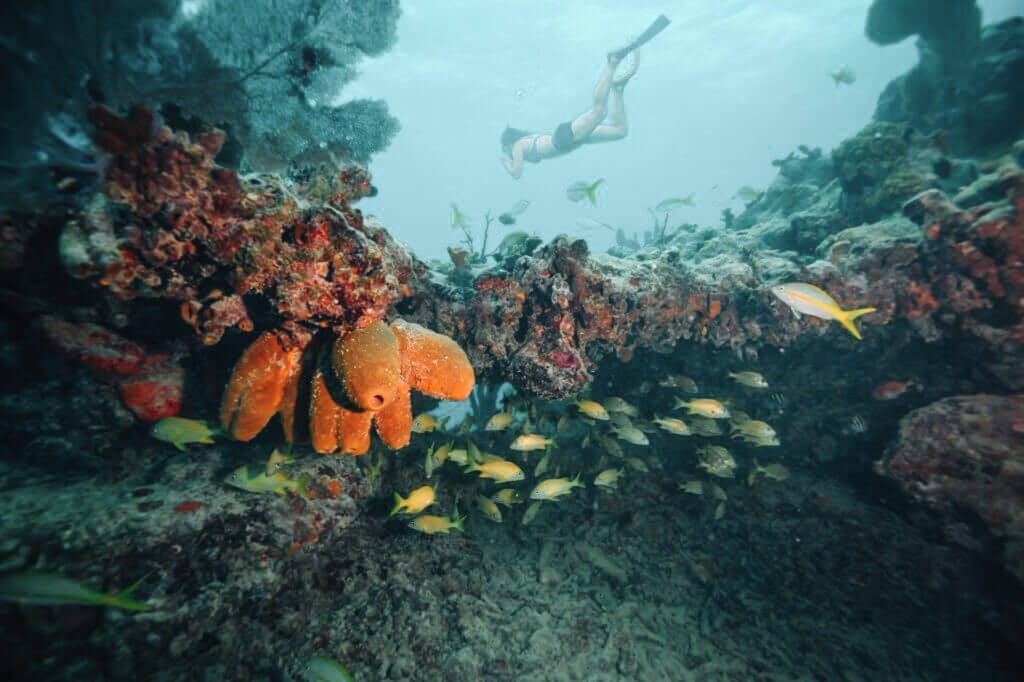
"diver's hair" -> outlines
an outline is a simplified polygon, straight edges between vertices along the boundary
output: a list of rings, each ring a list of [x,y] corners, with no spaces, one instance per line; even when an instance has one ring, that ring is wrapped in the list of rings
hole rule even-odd
[[[516,141],[530,134],[529,132],[507,126],[501,136],[501,146],[507,153],[511,154],[511,147]]]

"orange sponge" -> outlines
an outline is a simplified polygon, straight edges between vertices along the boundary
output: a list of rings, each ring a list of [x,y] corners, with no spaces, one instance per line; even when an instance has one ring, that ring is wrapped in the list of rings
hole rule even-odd
[[[246,349],[234,368],[223,396],[220,411],[221,428],[237,440],[248,441],[257,435],[279,409],[286,387],[292,374],[300,363],[302,349],[285,350],[274,333],[266,332]]]
[[[377,433],[385,445],[391,449],[399,449],[409,444],[412,425],[412,414],[410,393],[408,385],[403,382],[394,401],[389,405],[375,414],[374,421]]]
[[[469,396],[475,381],[473,369],[466,354],[452,338],[403,320],[396,320],[391,326],[400,350],[402,375],[412,388],[434,398],[450,400],[463,400]]]
[[[337,404],[328,389],[321,371],[318,368],[313,377],[310,400],[310,433],[314,450],[322,454],[338,453],[360,455],[367,451],[370,444],[370,428],[374,413],[369,411],[357,411],[349,410]]]
[[[394,401],[402,381],[401,369],[402,365],[397,339],[385,323],[379,321],[353,331],[336,340],[333,347],[331,360],[336,374],[348,398],[356,409],[376,411],[383,409]]]

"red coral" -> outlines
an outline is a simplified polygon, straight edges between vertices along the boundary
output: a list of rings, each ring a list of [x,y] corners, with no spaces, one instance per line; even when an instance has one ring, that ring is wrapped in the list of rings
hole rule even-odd
[[[39,322],[45,338],[59,351],[117,385],[124,404],[140,418],[146,420],[155,420],[179,414],[184,390],[185,371],[174,358],[158,354],[150,355],[140,346],[100,326],[87,323],[73,323],[51,316],[44,316]]]
[[[115,261],[85,270],[95,282],[122,298],[168,298],[182,302],[182,317],[200,333],[205,343],[216,343],[231,326],[250,331],[254,326],[241,297],[251,293],[267,297],[280,318],[277,322],[302,321],[343,331],[384,316],[393,304],[411,291],[410,284],[425,270],[402,245],[392,239],[381,226],[352,209],[350,203],[374,192],[368,172],[359,167],[344,168],[326,183],[331,192],[320,192],[320,176],[311,177],[309,193],[297,187],[294,191],[320,201],[319,208],[302,209],[279,179],[266,178],[244,181],[233,170],[217,167],[213,160],[226,139],[222,130],[208,130],[193,139],[160,126],[151,112],[136,108],[124,119],[105,108],[95,108],[92,113],[99,145],[109,154],[105,191],[114,206],[113,217],[105,226],[120,245]],[[216,301],[204,300],[201,292],[216,290],[226,281],[233,291]]]

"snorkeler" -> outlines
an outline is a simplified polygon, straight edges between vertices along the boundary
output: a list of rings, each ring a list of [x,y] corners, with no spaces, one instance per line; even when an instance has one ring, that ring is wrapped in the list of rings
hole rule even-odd
[[[591,108],[575,118],[559,125],[552,134],[537,133],[506,127],[501,137],[502,154],[501,161],[507,171],[515,178],[520,178],[525,162],[538,163],[542,160],[564,155],[583,145],[607,142],[623,139],[628,131],[624,101],[624,89],[629,80],[635,75],[638,65],[638,55],[636,49],[651,39],[667,26],[670,21],[661,14],[642,34],[623,47],[608,54],[607,64],[595,90]],[[631,67],[618,78],[614,77],[616,68],[631,51],[634,55],[634,61]],[[609,114],[608,103],[609,93],[612,99],[609,123],[603,124],[605,117]]]
[[[635,52],[633,66],[619,77],[613,77],[621,58],[611,54],[595,91],[591,108],[574,119],[560,124],[552,134],[532,133],[507,126],[501,137],[502,153],[501,160],[506,170],[515,178],[519,179],[525,162],[537,163],[542,160],[562,156],[583,145],[614,141],[626,137],[628,131],[624,101],[624,87],[637,71],[638,59]],[[609,93],[613,96],[609,124],[601,123],[609,113],[608,106]]]

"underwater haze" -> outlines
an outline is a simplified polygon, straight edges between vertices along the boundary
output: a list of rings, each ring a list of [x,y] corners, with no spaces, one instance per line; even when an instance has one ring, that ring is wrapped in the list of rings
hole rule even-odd
[[[666,198],[694,194],[695,206],[677,215],[688,222],[716,225],[724,208],[743,209],[735,190],[745,185],[763,189],[776,173],[770,162],[804,145],[829,150],[869,120],[884,84],[914,65],[916,55],[912,38],[882,49],[865,38],[863,27],[869,0],[782,0],[764,4],[745,0],[624,3],[599,1],[552,2],[521,0],[483,4],[469,0],[447,0],[439,7],[423,2],[405,2],[394,50],[361,66],[361,75],[344,94],[385,98],[404,129],[374,163],[375,176],[388,190],[365,203],[422,257],[444,259],[452,200],[482,228],[488,209],[496,216],[521,198],[532,204],[520,226],[547,240],[560,233],[581,233],[576,218],[588,217],[631,232],[650,229],[648,210]],[[527,171],[514,183],[498,164],[498,139],[505,125],[546,132],[587,108],[606,53],[660,12],[672,17],[671,29],[641,54],[642,67],[627,93],[629,142],[594,147]],[[574,181],[605,177],[607,185],[596,208],[566,203],[563,191]],[[1015,0],[981,0],[985,23],[998,22],[1021,11]],[[846,65],[856,72],[854,86],[835,87],[829,73]],[[614,234],[599,229],[585,235],[597,251],[614,245]]]
[[[953,681],[1024,680],[1024,8],[1018,0],[821,0],[630,2],[567,0],[38,0],[0,8],[0,484],[0,666],[4,680],[603,682]]]

